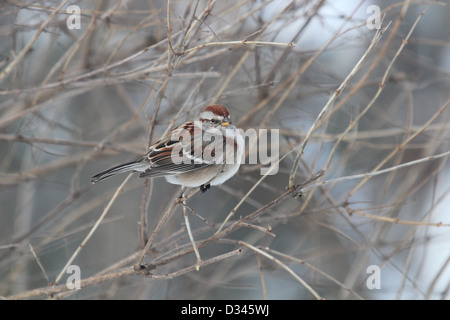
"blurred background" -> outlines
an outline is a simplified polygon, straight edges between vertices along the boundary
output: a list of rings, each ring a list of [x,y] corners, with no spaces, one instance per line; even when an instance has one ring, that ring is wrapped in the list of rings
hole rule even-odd
[[[450,169],[449,165],[450,11],[448,3],[436,1],[330,1],[326,0],[156,1],[6,1],[0,2],[0,297],[12,298],[115,299],[448,299],[450,295]],[[94,174],[121,163],[136,159],[168,129],[195,117],[212,102],[228,106],[234,123],[242,129],[279,129],[280,168],[277,174],[262,178],[259,165],[245,163],[230,181],[189,198],[186,210],[196,242],[211,238],[228,215],[237,207],[229,224],[260,210],[256,219],[198,249],[202,260],[211,262],[195,271],[197,260],[187,233],[182,207],[178,204],[162,228],[144,262],[154,266],[150,273],[158,279],[146,278],[131,272],[145,243],[181,191],[179,186],[170,185],[163,179],[143,180],[134,175],[125,185],[90,238],[86,238],[127,175],[120,175],[94,185],[89,181]],[[323,185],[308,189],[300,198],[284,197],[274,205],[270,203],[286,192],[299,147],[313,125],[293,180],[297,185],[324,169]],[[69,263],[80,267],[81,278],[91,281],[79,290],[60,289],[72,275],[63,269]],[[372,42],[378,27],[387,27],[380,40],[358,67],[358,62]],[[342,83],[346,85],[321,119],[316,119]],[[386,171],[372,176],[354,176],[382,170]],[[59,290],[45,290],[56,283],[61,285]],[[349,81],[344,81],[352,70],[356,72]]]

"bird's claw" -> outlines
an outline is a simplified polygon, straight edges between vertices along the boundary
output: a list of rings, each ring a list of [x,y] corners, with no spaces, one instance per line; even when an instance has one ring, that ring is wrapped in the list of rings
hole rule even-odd
[[[205,184],[207,185],[202,185],[200,186],[200,190],[203,194],[204,193],[209,189],[210,189],[211,185],[209,184]]]

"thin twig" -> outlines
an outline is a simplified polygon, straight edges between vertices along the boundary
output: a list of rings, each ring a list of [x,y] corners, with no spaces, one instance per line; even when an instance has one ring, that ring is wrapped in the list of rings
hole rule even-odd
[[[0,74],[0,80],[7,76],[15,67],[29,51],[40,35],[44,30],[46,26],[50,23],[53,18],[58,12],[69,0],[63,0],[51,13],[48,17],[44,22],[40,24],[39,28],[34,35],[30,40],[20,52]]]
[[[379,88],[377,92],[369,104],[368,107],[372,105],[381,92],[385,85],[387,78],[392,67],[394,63],[405,46],[415,28],[420,20],[432,4],[429,4],[419,15],[416,19],[413,25],[410,29],[407,35],[401,44],[393,58],[390,62],[383,76],[382,81]],[[375,171],[382,167],[388,160],[400,150],[402,149],[411,141],[416,137],[432,123],[446,108],[450,102],[449,98],[440,109],[422,128],[422,130],[420,130],[414,134],[410,135],[399,147],[394,150],[372,170]],[[365,179],[349,192],[345,200],[347,200],[363,185],[367,182],[369,178],[365,178]]]
[[[238,209],[246,200],[250,195],[260,184],[266,177],[270,175],[273,170],[278,167],[278,164],[284,157],[279,158],[276,163],[272,164],[272,166],[265,173],[252,187],[238,203],[230,212],[222,223],[218,230],[217,230],[216,234],[222,231],[222,230],[225,225],[232,217],[236,212]]]
[[[125,179],[120,186],[119,186],[107,205],[98,219],[88,234],[67,262],[55,280],[55,283],[58,283],[66,271],[67,267],[72,264],[74,260],[85,246],[99,226],[100,225],[113,204],[124,187],[133,174],[131,172]]]
[[[243,45],[258,45],[279,46],[283,46],[292,47],[296,45],[293,43],[281,43],[277,42],[261,41],[251,41],[244,39],[243,40],[237,41],[233,41],[213,42],[207,43],[179,52],[175,52],[174,50],[174,54],[179,55],[183,55],[193,51],[196,51],[206,47],[213,46],[222,46]]]
[[[256,252],[255,251],[255,256],[258,263],[260,275],[262,288],[264,299],[264,300],[268,300],[267,293],[267,291],[264,278],[263,269],[262,265],[261,260],[258,253]]]
[[[289,188],[293,185],[300,159],[309,140],[312,135],[318,128],[321,120],[329,111],[338,97],[342,92],[351,80],[356,74],[359,70],[373,49],[377,44],[385,31],[389,27],[389,23],[384,29],[379,29],[375,34],[369,46],[365,52],[344,80],[340,85],[335,91],[321,111],[307,133],[305,137],[302,141],[298,149],[296,157],[293,164],[289,178]]]
[[[325,300],[320,295],[289,267],[285,264],[265,251],[262,250],[248,243],[242,241],[238,241],[239,243],[264,256],[270,260],[274,262],[280,266],[284,269],[290,274],[301,284],[318,300]]]
[[[144,186],[142,194],[141,211],[141,215],[139,223],[139,234],[140,244],[143,249],[148,240],[147,227],[148,223],[147,214],[150,203],[151,196],[153,192],[153,179],[145,179]]]
[[[197,258],[197,264],[198,266],[197,271],[199,270],[202,260],[199,253],[195,240],[193,236],[186,208],[187,207],[186,202],[186,200],[184,198],[184,192],[182,196],[183,199],[181,203],[183,206],[183,213],[185,221],[186,228],[191,242],[196,256]]]
[[[173,200],[171,205],[160,220],[157,226],[153,232],[150,238],[147,242],[143,250],[142,250],[138,260],[135,265],[135,270],[141,270],[141,265],[144,258],[148,251],[151,247],[157,235],[158,235],[162,228],[165,223],[179,202],[179,198],[181,198],[185,192],[185,188],[183,187],[178,197],[174,200]]]
[[[433,122],[444,112],[450,103],[450,98],[444,104],[422,127],[422,129],[409,136],[407,139],[396,148],[375,167],[363,180],[348,193],[345,199],[346,201],[363,185],[369,180],[371,173],[375,173],[377,171],[387,162],[399,151],[401,150],[420,134]],[[425,158],[429,161],[437,157],[442,157],[447,155],[449,153],[444,153],[442,154]]]
[[[83,288],[90,286],[99,284],[103,282],[111,281],[136,274],[134,268],[128,267],[115,272],[112,272],[107,274],[94,276],[80,280],[80,286]],[[70,292],[65,283],[60,285],[56,285],[35,289],[6,297],[7,299],[14,300],[21,300],[43,295],[52,295],[63,292]],[[180,276],[193,271],[197,269],[197,264],[170,273],[158,274],[147,274],[145,277],[155,279],[169,279]],[[210,259],[202,261],[200,265],[201,267],[224,260],[225,259],[239,255],[242,251],[242,249],[237,249],[230,252],[216,256]]]
[[[297,258],[283,253],[269,248],[265,249],[265,250],[290,260],[295,261],[301,264],[306,266],[315,272],[323,276],[340,286],[340,287],[354,295],[357,298],[361,300],[363,299],[361,296],[356,293],[350,288],[327,273],[308,263],[302,259]]]
[[[449,227],[450,223],[444,223],[440,222],[434,223],[435,222],[417,221],[412,221],[402,220],[398,218],[394,218],[376,215],[370,214],[359,210],[347,208],[349,214],[353,214],[354,213],[358,215],[376,220],[384,221],[396,224],[410,225],[419,226],[424,226],[445,227]]]
[[[406,168],[411,166],[420,164],[431,161],[437,159],[450,156],[450,151],[448,151],[443,153],[415,160],[391,167],[385,169],[373,171],[365,173],[347,176],[331,179],[329,180],[319,181],[304,188],[303,191],[306,192],[317,187],[344,181],[359,179],[368,179],[368,178],[380,175],[399,170],[399,169]]]
[[[47,273],[44,268],[42,264],[36,254],[31,244],[29,244],[30,251],[32,252],[33,256],[35,259],[45,278],[48,284],[49,283],[50,283]]]

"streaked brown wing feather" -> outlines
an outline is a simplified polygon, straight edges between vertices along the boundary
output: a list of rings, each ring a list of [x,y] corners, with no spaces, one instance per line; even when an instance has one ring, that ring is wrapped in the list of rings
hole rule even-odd
[[[141,177],[147,177],[152,176],[152,177],[176,174],[197,170],[209,164],[205,163],[195,163],[194,158],[191,154],[191,150],[186,148],[182,148],[182,154],[180,154],[183,163],[174,163],[172,159],[173,144],[180,142],[180,136],[182,136],[182,130],[187,130],[190,132],[196,132],[193,130],[194,122],[189,122],[179,127],[175,128],[172,134],[157,142],[146,155],[145,159],[150,165],[150,167],[139,175]],[[194,135],[194,139],[201,137],[201,132],[200,135],[196,134]],[[190,148],[193,149],[193,143]],[[183,141],[181,141],[182,145]]]

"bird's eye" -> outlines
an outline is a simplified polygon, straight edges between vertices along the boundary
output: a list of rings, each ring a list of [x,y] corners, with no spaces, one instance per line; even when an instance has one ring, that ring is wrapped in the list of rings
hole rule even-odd
[[[210,122],[214,124],[219,122],[219,120],[215,119],[211,119]]]

